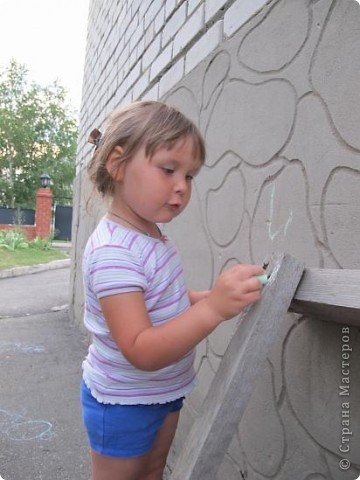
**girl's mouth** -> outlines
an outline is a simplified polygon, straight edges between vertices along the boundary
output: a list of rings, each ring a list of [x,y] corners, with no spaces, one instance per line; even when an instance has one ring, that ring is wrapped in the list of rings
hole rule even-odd
[[[181,204],[167,204],[167,207],[172,211],[176,212],[181,208]]]

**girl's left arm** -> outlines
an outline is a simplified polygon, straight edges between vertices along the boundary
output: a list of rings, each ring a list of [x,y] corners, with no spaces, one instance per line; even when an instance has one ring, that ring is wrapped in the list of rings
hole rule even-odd
[[[193,305],[197,303],[199,301],[203,299],[208,297],[210,293],[210,290],[199,291],[195,291],[189,290],[188,293],[190,301],[190,304]]]

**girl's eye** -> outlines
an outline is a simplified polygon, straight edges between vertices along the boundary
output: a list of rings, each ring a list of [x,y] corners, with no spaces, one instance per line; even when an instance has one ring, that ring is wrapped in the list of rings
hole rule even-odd
[[[192,181],[194,177],[191,175],[187,175],[186,178],[187,181]]]
[[[162,167],[163,172],[167,175],[170,175],[174,173],[174,169],[165,167]]]

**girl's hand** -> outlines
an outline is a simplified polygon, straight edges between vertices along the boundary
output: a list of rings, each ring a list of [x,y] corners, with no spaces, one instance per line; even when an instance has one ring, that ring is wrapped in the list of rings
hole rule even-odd
[[[210,290],[198,291],[193,291],[189,290],[188,293],[190,301],[190,304],[193,305],[197,303],[199,301],[203,299],[208,297],[210,293]]]
[[[208,297],[205,299],[213,313],[217,316],[219,321],[229,319],[239,313],[248,305],[254,303],[260,299],[262,287],[260,280],[253,276],[263,274],[264,270],[259,266],[255,265],[245,265],[241,264],[235,266],[221,274],[218,278]]]

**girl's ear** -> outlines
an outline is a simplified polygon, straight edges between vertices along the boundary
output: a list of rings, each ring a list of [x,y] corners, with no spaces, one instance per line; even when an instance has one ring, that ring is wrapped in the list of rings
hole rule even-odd
[[[126,162],[122,161],[123,152],[123,148],[120,146],[116,146],[111,152],[107,158],[105,166],[107,171],[114,181],[122,181],[124,173],[124,169]]]

